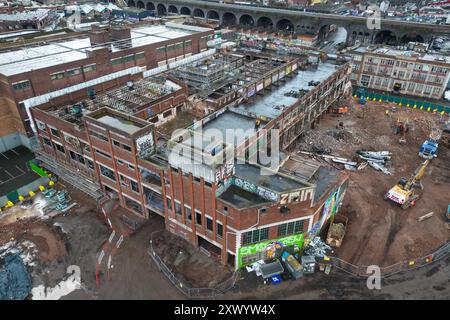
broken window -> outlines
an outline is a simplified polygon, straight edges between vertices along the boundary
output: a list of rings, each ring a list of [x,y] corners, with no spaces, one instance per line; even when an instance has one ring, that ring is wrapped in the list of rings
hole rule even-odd
[[[192,220],[192,213],[191,208],[185,205],[185,211],[186,219],[190,221]]]
[[[222,238],[223,236],[223,225],[217,222],[216,227],[217,225],[217,235]]]
[[[196,224],[201,225],[202,225],[202,219],[201,219],[202,217],[200,212],[196,211]]]
[[[175,200],[175,210],[176,214],[182,215],[180,214],[182,213],[181,204],[177,201]]]
[[[213,222],[211,218],[207,217],[206,218],[206,226],[207,230],[212,231],[213,231]]]
[[[113,171],[104,166],[99,164],[100,172],[102,175],[112,180],[116,181],[115,175]]]

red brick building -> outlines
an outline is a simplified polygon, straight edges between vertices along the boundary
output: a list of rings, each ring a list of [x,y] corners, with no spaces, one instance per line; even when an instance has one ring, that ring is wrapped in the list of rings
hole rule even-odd
[[[213,34],[213,30],[199,27],[168,23],[164,24],[141,24],[134,26],[112,26],[108,28],[97,28],[86,34],[79,34],[56,41],[35,43],[22,47],[12,47],[0,51],[0,119],[2,123],[0,133],[1,145],[11,148],[21,144],[29,146],[29,139],[33,134],[30,125],[29,113],[26,106],[22,102],[27,99],[73,86],[105,76],[118,73],[130,75],[195,54],[207,49],[206,43]]]
[[[264,258],[267,248],[275,241],[301,247],[305,238],[318,233],[338,209],[345,194],[347,177],[342,172],[290,153],[288,149],[301,134],[318,122],[331,104],[350,89],[350,68],[347,64],[336,69],[323,70],[315,77],[322,81],[294,103],[280,110],[256,107],[260,112],[271,111],[269,115],[240,111],[238,106],[227,106],[192,122],[187,120],[187,88],[184,83],[168,76],[151,77],[130,82],[125,86],[115,86],[109,91],[67,104],[53,100],[31,109],[42,150],[37,154],[44,166],[74,185],[81,184],[83,190],[98,199],[105,194],[119,201],[121,206],[142,217],[157,214],[164,218],[167,229],[209,252],[224,264],[229,264],[237,268]],[[252,98],[257,92],[269,94],[273,84],[281,85],[288,79],[302,83],[304,77],[298,74],[298,60],[293,60],[248,81],[238,90],[243,97]],[[253,147],[265,140],[271,142],[279,132],[281,162],[269,170],[258,162],[251,162]],[[231,143],[219,140],[211,144],[208,135],[210,128],[223,133],[228,129],[245,129],[246,134],[236,130]],[[164,138],[156,131],[163,126],[170,127],[172,134]],[[178,147],[185,147],[186,153],[177,153]],[[265,134],[263,129],[278,130]],[[231,160],[223,161],[230,153]],[[187,129],[175,132],[179,127]],[[194,144],[196,137],[201,139]]]

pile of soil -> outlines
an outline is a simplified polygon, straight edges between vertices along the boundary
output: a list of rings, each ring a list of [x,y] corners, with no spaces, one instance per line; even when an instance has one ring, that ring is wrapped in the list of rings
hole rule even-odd
[[[193,288],[211,288],[216,286],[232,276],[232,272],[228,267],[222,266],[220,262],[202,252],[183,239],[165,230],[158,234],[153,241],[154,248],[164,262],[178,278],[183,280]]]

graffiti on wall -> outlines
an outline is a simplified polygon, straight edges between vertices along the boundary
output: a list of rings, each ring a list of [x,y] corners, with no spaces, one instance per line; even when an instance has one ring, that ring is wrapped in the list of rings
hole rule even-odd
[[[232,161],[232,162],[224,164],[224,165],[218,168],[215,174],[216,183],[217,182],[221,181],[233,174],[234,174],[235,170],[234,161]]]
[[[263,198],[271,201],[275,201],[275,202],[279,200],[279,196],[277,193],[254,184],[245,180],[239,178],[235,178],[234,180],[234,184],[240,188],[244,189],[245,190],[258,195]]]
[[[321,215],[319,221],[316,222],[313,226],[309,232],[309,235],[316,235],[321,229],[328,220],[335,214],[337,210],[338,203],[336,200],[336,196],[337,198],[338,191],[336,191],[327,199],[322,209]]]
[[[293,202],[301,202],[305,201],[310,200],[313,198],[314,192],[314,188],[309,188],[311,189],[304,189],[289,193],[283,194],[280,197],[280,204],[287,204]]]
[[[242,258],[246,256],[259,254],[258,253],[266,255],[268,250],[272,249],[272,244],[278,244],[285,247],[288,246],[296,245],[300,248],[302,248],[304,240],[304,234],[296,234],[276,239],[245,246],[239,248],[238,253],[238,260],[239,268],[249,263],[243,263]]]
[[[140,137],[136,139],[136,145],[137,153],[140,154],[144,153],[153,147],[153,135],[151,132],[147,134]]]

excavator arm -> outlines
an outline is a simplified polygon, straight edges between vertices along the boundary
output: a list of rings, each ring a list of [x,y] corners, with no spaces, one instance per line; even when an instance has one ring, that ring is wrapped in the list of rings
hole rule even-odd
[[[425,170],[428,165],[430,161],[431,160],[425,160],[420,167],[416,169],[416,170],[405,186],[405,190],[411,190],[417,182],[421,180],[425,172]]]

